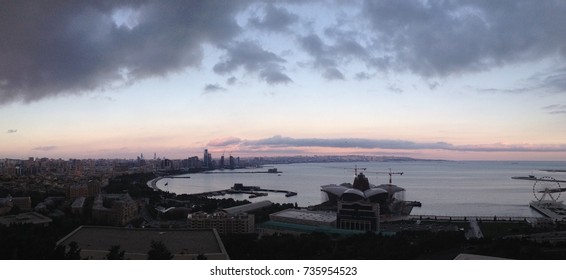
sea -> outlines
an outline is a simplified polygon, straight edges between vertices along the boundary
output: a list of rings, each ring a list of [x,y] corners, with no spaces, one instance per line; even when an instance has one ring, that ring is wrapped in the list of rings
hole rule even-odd
[[[510,177],[521,176],[551,177],[557,180],[566,180],[566,162],[520,161],[392,161],[388,162],[350,162],[279,164],[250,169],[222,170],[206,173],[195,173],[178,176],[186,178],[164,178],[155,183],[160,189],[178,194],[190,194],[229,189],[237,182],[247,186],[258,186],[262,188],[285,190],[299,193],[295,196],[287,197],[282,193],[270,193],[266,196],[249,199],[249,194],[233,194],[216,197],[252,201],[270,200],[275,203],[295,203],[301,207],[319,204],[326,200],[326,196],[321,190],[321,186],[330,184],[353,183],[356,168],[367,176],[371,184],[377,185],[389,182],[388,172],[401,173],[392,175],[392,183],[405,189],[404,199],[408,201],[419,201],[423,206],[414,208],[411,214],[416,215],[506,217],[537,217],[541,215],[529,207],[529,202],[535,199],[533,191],[535,181],[513,179]],[[266,173],[270,168],[275,168],[281,173]],[[566,192],[558,200],[566,197]]]

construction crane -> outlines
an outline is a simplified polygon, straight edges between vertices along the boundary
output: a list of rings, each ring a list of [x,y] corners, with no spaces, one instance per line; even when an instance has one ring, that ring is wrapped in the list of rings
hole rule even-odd
[[[392,175],[402,175],[405,173],[403,172],[392,172],[390,168],[389,171],[390,172],[373,172],[371,173],[380,174],[385,174],[389,175],[389,184],[392,184]]]
[[[356,164],[354,169],[348,168],[344,168],[344,170],[352,171],[353,170],[355,174],[356,177],[358,174],[358,170],[360,170],[364,171],[368,168],[358,168]]]

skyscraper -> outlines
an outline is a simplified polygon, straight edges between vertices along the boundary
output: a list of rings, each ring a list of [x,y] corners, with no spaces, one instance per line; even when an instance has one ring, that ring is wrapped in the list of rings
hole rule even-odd
[[[212,157],[210,153],[209,154],[208,149],[205,149],[204,151],[204,155],[203,162],[204,168],[208,169],[212,168]]]

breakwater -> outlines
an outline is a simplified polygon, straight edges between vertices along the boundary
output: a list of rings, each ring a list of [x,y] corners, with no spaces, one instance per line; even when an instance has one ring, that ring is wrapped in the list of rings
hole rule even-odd
[[[267,193],[284,193],[288,197],[297,195],[297,193],[295,192],[284,190],[269,189],[265,189],[258,187],[255,187],[247,189],[237,189],[233,188],[213,191],[203,192],[191,194],[191,195],[196,196],[212,197],[215,196],[223,196],[229,194],[249,194],[251,198],[262,196],[267,196]]]

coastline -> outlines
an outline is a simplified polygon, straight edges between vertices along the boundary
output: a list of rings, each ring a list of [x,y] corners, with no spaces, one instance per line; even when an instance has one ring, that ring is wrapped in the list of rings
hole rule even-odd
[[[157,191],[161,191],[160,190],[157,186],[157,182],[162,179],[164,178],[160,176],[160,177],[155,178],[148,182],[148,185],[152,188]]]

